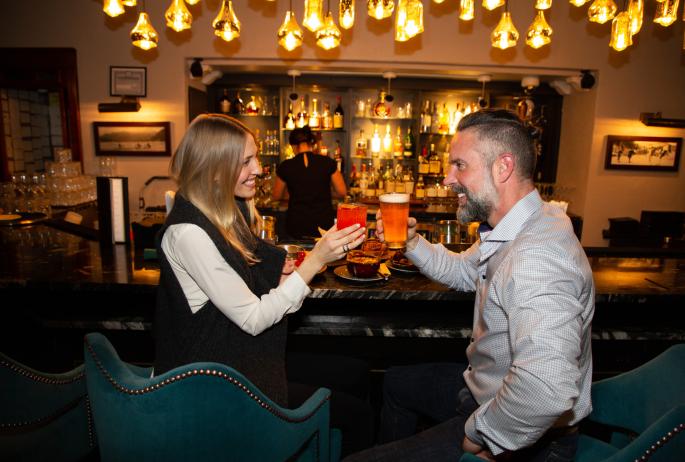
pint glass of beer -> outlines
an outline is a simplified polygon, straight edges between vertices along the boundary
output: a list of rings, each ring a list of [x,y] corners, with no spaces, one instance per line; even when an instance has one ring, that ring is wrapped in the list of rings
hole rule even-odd
[[[390,194],[384,194],[379,197],[382,218],[384,230],[385,241],[389,249],[400,249],[406,247],[410,195],[405,193],[392,193]]]

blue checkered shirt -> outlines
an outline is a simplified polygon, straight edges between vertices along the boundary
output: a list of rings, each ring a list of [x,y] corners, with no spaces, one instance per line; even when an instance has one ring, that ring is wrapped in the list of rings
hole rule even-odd
[[[591,412],[590,388],[592,375],[591,324],[594,311],[594,285],[590,265],[566,214],[558,208],[544,202],[535,189],[520,200],[492,230],[480,229],[480,241],[459,255],[438,244],[432,245],[422,238],[414,249],[406,254],[426,276],[457,290],[476,292],[471,343],[466,350],[469,366],[464,374],[465,381],[480,407],[467,420],[465,431],[470,439],[497,454],[530,446],[551,428],[574,425]]]

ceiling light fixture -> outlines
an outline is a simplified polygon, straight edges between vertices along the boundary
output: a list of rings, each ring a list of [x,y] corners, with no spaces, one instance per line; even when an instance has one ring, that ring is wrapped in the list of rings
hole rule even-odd
[[[346,29],[350,29],[354,26],[355,12],[355,0],[339,0],[339,23],[342,28]]]
[[[212,24],[215,34],[225,41],[229,42],[240,36],[240,32],[241,24],[234,12],[231,0],[223,0],[221,9]]]
[[[125,10],[120,0],[104,0],[103,6],[103,10],[108,16],[112,17],[116,17],[124,13]]]
[[[190,12],[185,5],[184,0],[172,0],[171,4],[165,13],[166,25],[175,31],[178,32],[191,28],[193,18]]]
[[[143,1],[142,12],[141,10],[136,26],[131,30],[130,37],[133,45],[146,51],[156,47],[158,42],[158,35],[151,23],[148,15],[145,11],[145,5]]]
[[[508,2],[504,2],[505,9],[498,24],[491,34],[491,40],[492,46],[503,50],[515,46],[519,38],[519,34],[513,23],[510,12],[508,10]]]
[[[323,27],[316,32],[316,41],[317,45],[325,50],[330,50],[339,46],[341,37],[340,29],[336,26],[330,7],[330,0],[328,0],[328,10],[324,22]]]
[[[466,21],[474,20],[475,15],[475,0],[460,0],[460,8],[459,19]]]
[[[303,37],[303,32],[296,20],[295,14],[292,8],[292,0],[290,0],[289,10],[287,12],[283,23],[279,29],[277,35],[279,45],[288,51],[292,51],[302,45]]]

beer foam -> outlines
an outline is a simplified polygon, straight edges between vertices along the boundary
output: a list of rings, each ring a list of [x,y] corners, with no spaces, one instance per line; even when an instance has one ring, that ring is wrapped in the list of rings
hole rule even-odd
[[[389,203],[409,203],[410,195],[405,193],[392,193],[388,194],[384,194],[379,197],[380,202]]]

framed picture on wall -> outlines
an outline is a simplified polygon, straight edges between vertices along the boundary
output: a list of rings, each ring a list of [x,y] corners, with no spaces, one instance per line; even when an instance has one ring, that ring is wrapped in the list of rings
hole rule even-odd
[[[626,136],[618,136],[608,135],[607,140],[605,163],[605,169],[624,170],[665,171],[678,171],[682,145],[682,138]]]
[[[128,67],[110,66],[110,96],[122,96],[145,97],[147,92],[146,67]]]
[[[96,156],[171,156],[170,137],[170,122],[94,122],[93,125]]]

